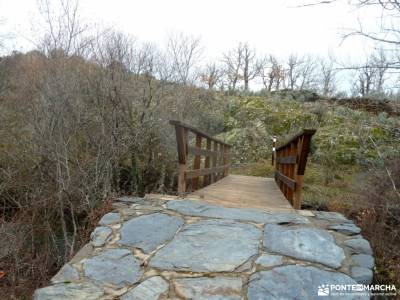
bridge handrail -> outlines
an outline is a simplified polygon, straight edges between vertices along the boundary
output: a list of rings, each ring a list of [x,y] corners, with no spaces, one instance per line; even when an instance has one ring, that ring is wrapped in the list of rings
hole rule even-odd
[[[230,145],[192,126],[177,120],[170,120],[169,123],[175,127],[177,146],[179,167],[178,176],[178,192],[181,196],[190,190],[198,190],[200,182],[200,177],[203,177],[202,184],[203,187],[215,182],[228,175],[229,165],[229,153]],[[190,141],[188,137],[189,131],[195,135],[195,145],[190,147],[189,143]],[[188,162],[189,154],[194,154],[193,167],[190,171]],[[202,156],[204,156],[204,168],[201,168]],[[202,146],[204,137],[205,141],[205,150]]]
[[[311,129],[304,129],[303,131],[293,137],[286,143],[276,148],[276,137],[273,138],[273,143],[272,164],[275,168],[275,181],[286,198],[296,210],[301,208],[303,178],[305,171],[308,156],[310,149],[311,139],[317,130]]]

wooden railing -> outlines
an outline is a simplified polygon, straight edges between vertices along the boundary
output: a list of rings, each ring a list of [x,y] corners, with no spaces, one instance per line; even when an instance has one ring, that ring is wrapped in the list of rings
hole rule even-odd
[[[307,160],[310,149],[311,138],[315,134],[316,130],[310,129],[306,129],[292,138],[286,143],[275,149],[276,143],[276,137],[273,138],[273,148],[272,163],[275,167],[275,180],[283,194],[295,209],[301,209],[301,204],[303,181]]]
[[[178,155],[179,168],[178,181],[178,193],[181,195],[189,191],[197,190],[200,186],[203,187],[215,182],[228,175],[229,163],[229,150],[231,146],[217,139],[198,129],[179,121],[171,120],[169,123],[175,127]],[[194,146],[189,146],[190,139],[189,134],[194,134]],[[189,168],[190,159],[189,154],[194,155],[193,163],[193,167]],[[204,168],[201,167],[204,160]]]

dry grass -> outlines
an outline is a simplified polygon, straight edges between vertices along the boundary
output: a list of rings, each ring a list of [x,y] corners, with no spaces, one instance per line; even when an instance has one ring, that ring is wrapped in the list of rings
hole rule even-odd
[[[58,271],[60,267],[52,249],[48,248],[46,243],[38,244],[35,243],[29,244],[29,239],[33,239],[33,233],[38,234],[37,230],[33,230],[28,227],[28,231],[19,236],[15,235],[13,238],[14,251],[0,260],[0,271],[4,272],[4,276],[0,279],[0,299],[30,299],[35,289],[48,284],[49,279]],[[102,216],[112,210],[112,199],[107,199],[99,207],[80,219],[80,223],[78,234],[79,239],[75,242],[75,253],[85,244],[89,241],[91,233]],[[10,223],[14,224],[24,224],[24,229],[30,220],[32,211],[26,211],[22,214],[17,214]]]

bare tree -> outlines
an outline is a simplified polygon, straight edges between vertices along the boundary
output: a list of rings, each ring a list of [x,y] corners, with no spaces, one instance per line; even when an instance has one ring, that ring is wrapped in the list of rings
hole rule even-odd
[[[375,85],[375,89],[377,93],[382,94],[384,93],[384,86],[387,79],[387,72],[389,68],[390,62],[389,62],[385,51],[381,48],[376,53],[372,55],[371,62],[375,67],[376,68]]]
[[[242,44],[241,43],[234,48],[223,54],[223,62],[225,66],[225,73],[227,77],[228,85],[228,89],[231,91],[235,91],[237,87],[238,82],[242,79],[241,73],[240,72],[244,62],[244,56]]]
[[[359,22],[359,28],[350,30],[350,32],[344,35],[344,39],[351,36],[361,36],[376,42],[388,45],[391,45],[396,47],[400,45],[400,28],[397,22],[393,22],[400,17],[400,1],[396,0],[357,0],[352,2],[355,5],[359,8],[368,7],[373,7],[377,9],[381,8],[381,23],[379,27],[376,31],[365,30],[362,22]]]
[[[315,73],[316,69],[316,65],[315,58],[310,55],[306,55],[308,56],[303,57],[302,62],[301,62],[299,71],[300,75],[300,82],[299,89],[301,90],[309,88],[312,88],[315,82],[316,82]]]
[[[315,76],[316,66],[315,59],[309,55],[300,57],[296,54],[291,54],[288,58],[286,65],[286,86],[291,90],[297,89],[304,90],[302,89],[312,88],[316,80]]]
[[[257,60],[256,53],[255,49],[251,48],[247,42],[240,42],[238,45],[227,52],[223,54],[223,62],[225,66],[225,73],[227,77],[228,81],[229,89],[235,91],[239,82],[243,80],[244,86],[244,90],[247,91],[249,90],[249,82],[259,75],[260,67],[260,61]]]
[[[320,90],[323,96],[329,96],[329,97],[334,95],[336,90],[336,78],[337,70],[334,69],[333,60],[330,56],[329,59],[320,58],[319,63],[319,80]]]
[[[4,40],[6,39],[7,35],[3,32],[2,27],[4,26],[5,22],[5,20],[1,18],[0,19],[0,54],[3,49],[4,45]]]
[[[183,33],[176,33],[170,35],[168,40],[167,49],[167,53],[172,63],[172,70],[174,75],[175,81],[179,82],[183,84],[193,84],[196,79],[198,75],[198,71],[196,68],[198,64],[202,58],[203,49],[201,46],[201,42],[200,38],[187,35]]]
[[[87,47],[91,39],[83,34],[88,30],[88,25],[83,22],[79,14],[79,0],[59,0],[57,1],[43,0],[38,1],[40,13],[44,22],[43,27],[44,33],[43,38],[40,38],[37,44],[38,48],[43,50],[45,53],[54,55],[63,53],[67,55],[75,54],[76,55],[82,55],[84,50],[88,48]]]
[[[259,69],[260,67],[260,75],[263,82],[264,87],[270,92],[274,87],[276,91],[279,90],[281,84],[284,79],[284,72],[283,67],[275,56],[271,55],[263,58],[260,62]]]
[[[223,71],[215,64],[217,63],[208,63],[204,68],[204,69],[201,74],[201,81],[205,83],[207,85],[208,89],[214,89],[216,86],[220,81],[223,75]]]
[[[360,65],[359,63],[356,67],[352,68],[355,69],[357,74],[357,82],[356,86],[360,95],[365,96],[369,95],[373,93],[383,95],[385,91],[385,83],[388,78],[387,76],[387,72],[389,68],[389,63],[386,56],[384,51],[380,49],[375,53],[371,55],[367,59],[364,64]]]
[[[366,8],[371,9],[380,10],[380,20],[375,29],[371,29],[369,25],[367,29],[362,19],[358,20],[358,28],[351,28],[346,30],[343,34],[343,40],[356,36],[360,36],[374,42],[387,53],[397,52],[400,45],[400,26],[398,20],[400,16],[400,0],[352,0],[348,3],[360,10]],[[304,7],[327,4],[332,4],[341,0],[329,0],[327,1],[306,1],[296,7]],[[387,61],[387,68],[396,70],[400,69],[400,57],[392,57],[391,61]]]
[[[293,90],[297,87],[298,81],[301,75],[300,71],[299,73],[300,66],[302,62],[300,58],[295,54],[293,54],[289,56],[289,57],[286,64],[286,78],[287,82],[286,85],[289,89]]]
[[[247,42],[238,47],[242,47],[243,58],[242,71],[242,72],[244,84],[244,90],[247,91],[249,90],[249,82],[255,78],[259,73],[259,71],[260,67],[256,57],[256,53],[255,49],[252,49]]]
[[[376,68],[372,67],[368,62],[365,66],[361,67],[358,68],[357,73],[356,86],[359,94],[363,97],[371,94],[371,93],[374,89],[374,84],[376,76]]]

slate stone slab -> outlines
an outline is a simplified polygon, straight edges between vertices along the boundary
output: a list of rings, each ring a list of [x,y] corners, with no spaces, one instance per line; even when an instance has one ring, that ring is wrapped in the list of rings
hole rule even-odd
[[[69,264],[65,264],[59,271],[51,280],[52,283],[69,282],[77,280],[79,280],[79,274],[77,270]]]
[[[356,283],[352,278],[342,273],[331,272],[312,267],[307,267],[294,265],[277,267],[269,271],[263,271],[255,273],[250,277],[247,295],[249,300],[300,299],[344,299],[348,300],[353,299],[370,299],[366,296],[352,295],[337,297],[322,297],[318,296],[318,287],[324,285],[351,285]]]
[[[138,282],[143,273],[140,266],[140,262],[135,258],[129,250],[123,249],[109,249],[85,261],[83,265],[84,269],[84,275],[89,278],[103,284],[110,284],[119,288]]]
[[[257,259],[255,263],[263,267],[271,267],[281,265],[283,264],[283,257],[279,255],[273,255],[264,253]]]
[[[290,228],[283,226],[270,224],[265,226],[264,235],[264,245],[266,250],[277,253],[293,257],[298,259],[321,263],[330,267],[337,268],[341,266],[341,263],[345,257],[344,250],[336,245],[333,236],[326,231],[313,228]]]
[[[158,251],[150,261],[150,266],[161,269],[176,270],[188,270],[196,272],[210,272],[233,271],[257,253],[261,235],[261,231],[254,226],[233,221],[223,220],[206,220],[188,225],[181,231],[180,231],[170,243]]]
[[[374,267],[374,260],[373,256],[364,254],[357,254],[351,256],[352,261],[358,266],[371,269]]]
[[[79,262],[88,257],[93,253],[94,249],[90,242],[86,244],[75,254],[75,255],[70,261],[71,264],[79,263]]]
[[[241,296],[242,282],[240,278],[234,277],[227,277],[219,276],[212,278],[203,277],[197,278],[192,278],[176,279],[173,284],[174,284],[174,288],[177,295],[185,299],[202,300],[240,300]]]
[[[120,214],[118,213],[110,212],[112,213],[107,213],[107,214],[103,216],[99,222],[99,225],[105,226],[108,225],[115,224],[120,222]]]
[[[367,285],[372,283],[373,278],[373,274],[372,270],[367,268],[361,267],[356,266],[351,268],[351,277],[358,282],[358,283]]]
[[[372,255],[373,253],[372,249],[368,241],[362,238],[358,238],[354,239],[350,239],[345,241],[344,244],[357,253],[361,253],[365,254]]]
[[[120,298],[122,300],[156,300],[160,299],[163,295],[166,299],[167,293],[168,295],[169,286],[168,282],[164,280],[161,276],[154,276],[144,281],[137,286],[131,289]]]
[[[112,233],[112,229],[108,227],[102,226],[100,227],[96,227],[94,231],[92,232],[91,237],[91,244],[95,247],[99,247],[103,246],[106,242],[108,242],[111,237]]]
[[[128,203],[134,203],[143,202],[144,200],[144,198],[136,197],[126,196],[125,196],[115,199],[119,202]]]
[[[359,239],[357,238],[362,239],[363,239],[363,236],[360,234],[356,235],[355,235],[350,238],[355,239]]]
[[[155,213],[153,214],[140,216],[123,223],[122,227],[120,231],[121,235],[120,244],[135,247],[144,251],[142,252],[148,253],[156,249],[160,245],[172,239],[176,232],[184,223],[182,219],[159,213]]]
[[[135,211],[136,210],[151,211],[160,211],[164,209],[164,208],[160,206],[150,205],[144,205],[138,204],[134,206]]]
[[[352,221],[348,220],[343,214],[336,212],[318,211],[313,211],[314,215],[315,213],[316,218],[328,221],[343,222],[347,222],[352,223]]]
[[[353,235],[358,234],[362,231],[361,230],[359,227],[352,223],[344,223],[340,224],[335,224],[330,226],[329,229],[331,229],[347,235]]]
[[[269,214],[256,209],[230,208],[222,207],[206,203],[206,202],[191,200],[175,200],[167,202],[167,208],[178,212],[185,215],[233,220],[242,221],[249,221],[259,223],[283,223],[306,224],[311,222],[306,217],[293,213],[277,213]]]
[[[89,282],[84,282],[80,283],[61,283],[50,286],[36,290],[33,297],[34,300],[96,300],[100,298],[104,293],[102,289],[93,284]]]

